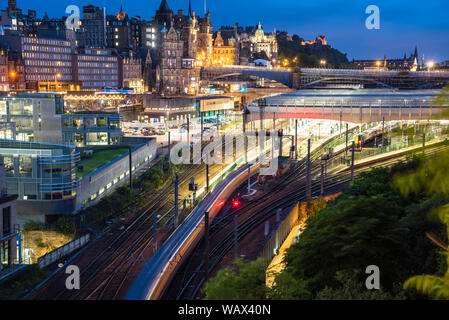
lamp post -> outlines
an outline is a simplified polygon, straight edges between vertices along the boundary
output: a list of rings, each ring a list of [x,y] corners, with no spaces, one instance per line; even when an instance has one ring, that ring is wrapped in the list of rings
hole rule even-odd
[[[11,71],[9,74],[10,78],[10,83],[11,81],[14,85],[14,89],[15,88],[15,84],[16,76],[17,75],[15,71]]]
[[[320,64],[324,69],[327,62],[326,61],[326,60],[322,59],[324,60],[320,60]]]

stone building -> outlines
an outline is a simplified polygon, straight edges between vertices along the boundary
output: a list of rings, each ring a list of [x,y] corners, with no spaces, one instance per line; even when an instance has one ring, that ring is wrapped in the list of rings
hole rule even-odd
[[[228,38],[226,44],[221,35],[221,31],[218,31],[215,38],[214,42],[213,51],[212,65],[216,66],[227,65],[239,65],[239,52],[235,38]]]
[[[149,83],[151,87],[162,94],[179,95],[194,95],[198,93],[199,89],[200,66],[211,64],[213,51],[212,26],[210,22],[210,14],[208,13],[204,19],[200,19],[191,8],[191,4],[189,0],[189,9],[186,16],[183,10],[178,10],[177,14],[173,14],[166,0],[162,0],[160,6],[152,20],[152,24],[158,33],[155,48],[151,51],[151,56],[147,56],[144,71],[145,77],[151,76]],[[151,67],[154,72],[148,69],[151,62]]]
[[[265,52],[267,56],[270,60],[277,57],[278,53],[278,45],[277,40],[275,34],[267,34],[263,31],[261,23],[259,23],[255,32],[254,33],[246,34],[246,37],[242,37],[241,44],[242,48],[248,48],[251,54]]]
[[[169,30],[165,29],[162,30],[161,57],[161,61],[157,68],[157,79],[158,91],[162,93],[174,95],[175,94],[196,94],[198,91],[199,69],[193,65],[193,59],[184,56],[184,42],[181,38],[180,33],[172,26]]]
[[[142,70],[142,59],[134,54],[133,51],[130,51],[122,56],[121,66],[122,72],[122,84],[121,84],[123,88],[129,88],[134,89],[134,93],[140,94],[144,92],[144,84]]]

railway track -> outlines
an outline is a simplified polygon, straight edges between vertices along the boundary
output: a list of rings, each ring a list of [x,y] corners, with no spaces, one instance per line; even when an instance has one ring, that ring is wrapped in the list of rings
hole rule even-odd
[[[92,248],[76,261],[72,263],[78,265],[80,269],[81,290],[66,290],[65,285],[66,275],[61,271],[54,277],[42,286],[39,290],[27,298],[34,299],[116,299],[119,295],[120,291],[124,284],[126,277],[135,266],[141,254],[151,246],[153,239],[153,212],[162,212],[162,207],[167,209],[158,219],[158,225],[170,220],[173,209],[173,200],[169,195],[172,188],[172,181],[167,180],[157,192],[148,193],[148,200],[144,202],[143,208],[131,222],[123,230],[111,228],[104,240],[99,238],[97,247]],[[180,173],[180,181],[185,183],[198,168],[189,166]]]
[[[251,202],[243,208],[232,212],[233,216],[237,214],[239,218],[245,214],[250,217],[243,221],[239,221],[238,234],[238,241],[240,241],[266,221],[274,217],[278,208],[283,208],[288,207],[299,201],[303,201],[306,199],[305,192],[307,187],[303,184],[300,188],[293,192],[278,193],[265,198],[263,202],[254,206]],[[233,240],[234,234],[231,219],[221,219],[219,222],[211,227],[210,234],[214,235],[214,239],[220,239],[212,248],[209,253],[210,266],[207,272],[210,274],[222,260],[233,248]],[[191,274],[188,278],[182,277],[182,285],[175,296],[170,296],[170,298],[193,300],[197,297],[200,289],[203,285],[205,280],[204,259],[201,259],[200,263],[193,269],[189,267],[189,271],[183,274]],[[327,177],[326,182],[326,190],[338,190],[350,183],[350,172],[343,171],[335,175]],[[402,155],[399,157],[393,158],[363,167],[358,168],[354,170],[355,176],[365,171],[371,170],[372,167],[385,166],[390,166],[404,159],[408,155]],[[449,149],[449,146],[444,145],[429,148],[425,150],[425,156],[431,156]],[[304,163],[285,178],[283,183],[289,182],[304,173]],[[312,195],[319,195],[321,182],[316,180],[312,182]],[[312,171],[316,174],[319,169],[315,165]],[[203,252],[202,248],[197,248],[195,251]],[[169,292],[173,293],[173,287]],[[313,159],[317,160],[316,155]]]
[[[128,226],[120,230],[109,229],[109,235],[103,239],[99,239],[98,244],[73,263],[80,268],[80,290],[66,290],[65,285],[66,276],[61,270],[51,279],[44,284],[35,292],[29,295],[28,299],[63,300],[104,299],[110,300],[120,298],[120,293],[131,273],[143,256],[153,243],[154,225],[153,212],[161,213],[158,218],[157,225],[167,225],[172,221],[174,210],[173,181],[167,180],[160,189],[155,192],[143,192],[143,195],[148,197],[137,216],[131,220]],[[205,164],[183,166],[183,170],[179,172],[179,189],[186,189],[191,177],[205,170]],[[211,172],[215,171],[220,166],[216,165],[210,168]]]

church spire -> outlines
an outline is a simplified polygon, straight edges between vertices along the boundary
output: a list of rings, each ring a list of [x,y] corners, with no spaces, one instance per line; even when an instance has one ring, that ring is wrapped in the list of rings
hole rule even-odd
[[[192,11],[191,4],[191,0],[189,0],[189,5],[188,14],[189,18],[192,18]]]
[[[159,8],[159,11],[163,12],[167,12],[171,11],[169,6],[166,0],[162,0]]]

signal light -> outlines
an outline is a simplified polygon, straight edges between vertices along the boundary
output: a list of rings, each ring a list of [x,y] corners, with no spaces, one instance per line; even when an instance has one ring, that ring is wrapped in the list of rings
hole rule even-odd
[[[232,201],[233,207],[235,207],[236,208],[240,206],[240,201],[238,200],[234,200]]]
[[[222,200],[218,202],[217,206],[223,206],[225,204],[225,200]]]

